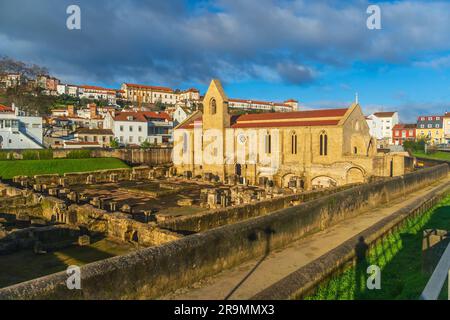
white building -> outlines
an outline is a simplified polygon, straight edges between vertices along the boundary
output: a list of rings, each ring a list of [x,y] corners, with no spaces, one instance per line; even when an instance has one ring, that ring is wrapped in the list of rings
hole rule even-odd
[[[78,97],[78,87],[74,85],[60,84],[58,84],[57,87],[57,91],[58,95],[68,95],[74,97]]]
[[[399,123],[399,119],[398,112],[394,111],[395,112],[377,112],[370,115],[366,118],[370,131],[371,136],[375,137],[379,142],[383,140],[389,144],[393,144],[392,137],[392,131],[393,127]]]
[[[174,104],[177,102],[177,98],[178,94],[175,93],[173,89],[167,87],[163,87],[143,85],[127,83],[123,83],[121,88],[125,99],[132,102],[143,103],[154,103],[161,102],[167,104]]]
[[[252,100],[240,99],[229,99],[229,108],[252,110],[277,111],[275,112],[290,112],[298,110],[298,101],[291,99],[286,101],[282,103],[278,102],[273,102]]]
[[[116,104],[116,98],[117,94],[116,90],[94,86],[90,86],[84,85],[86,86],[79,86],[78,89],[78,94],[79,98],[84,98],[96,100],[104,100],[108,102],[110,104]]]
[[[5,74],[0,74],[0,88],[6,88],[4,89],[15,87],[23,83],[23,78],[21,74],[9,73]]]
[[[17,108],[0,105],[0,149],[39,149],[43,148],[42,144],[43,136],[43,132],[42,117],[34,117],[26,116]]]
[[[181,123],[189,117],[193,112],[192,110],[186,107],[181,106],[177,106],[173,112],[172,114],[172,118],[174,123],[174,126],[176,126]]]
[[[104,120],[104,128],[112,130],[115,138],[123,145],[139,145],[145,141],[156,144],[167,143],[172,141],[172,135],[173,123],[167,113],[161,112],[138,111],[128,112],[114,112],[114,111],[107,114]]]

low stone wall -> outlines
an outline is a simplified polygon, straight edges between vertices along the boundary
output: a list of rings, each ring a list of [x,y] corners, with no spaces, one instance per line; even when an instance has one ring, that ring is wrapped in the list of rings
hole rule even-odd
[[[270,250],[280,248],[306,235],[326,228],[344,219],[357,215],[362,211],[404,195],[407,190],[416,189],[448,176],[448,165],[429,168],[410,174],[418,176],[399,177],[362,185],[270,214],[185,237],[157,247],[148,248],[123,256],[116,257],[86,265],[81,268],[82,290],[68,290],[66,286],[66,273],[62,272],[6,288],[0,290],[0,299],[113,299],[154,298],[194,283],[199,280],[228,268],[238,265],[247,260],[262,256]],[[415,185],[406,186],[404,181],[409,181]]]
[[[369,250],[380,243],[393,232],[400,229],[406,222],[408,218],[413,218],[426,212],[441,201],[444,197],[450,193],[450,183],[445,184],[438,193],[430,193],[418,199],[411,204],[399,210],[357,235],[315,260],[299,269],[263,291],[251,298],[254,300],[275,300],[300,299],[313,292],[316,287],[329,279],[333,274],[338,273],[343,270],[348,266],[355,265],[356,261],[355,253],[355,249],[360,241],[360,237],[364,237],[364,241],[368,246]]]
[[[121,159],[130,164],[160,165],[167,165],[172,163],[172,147],[154,147],[145,150],[143,149],[90,149],[90,156],[94,158],[108,158],[112,157]],[[63,158],[67,158],[68,154],[74,151],[82,150],[84,153],[88,149],[54,149],[52,151],[54,159]],[[4,152],[8,153],[6,158],[11,159],[23,159],[23,153],[29,150],[10,150]]]
[[[144,246],[152,246],[159,245],[179,239],[183,236],[166,230],[161,230],[154,224],[144,224],[134,220],[126,214],[118,213],[107,215],[107,236],[117,238],[126,241],[132,241]]]
[[[13,181],[18,183],[25,180],[30,185],[36,184],[39,185],[62,185],[67,186],[79,184],[94,183],[100,183],[115,182],[133,179],[148,179],[150,172],[155,172],[155,176],[163,176],[165,173],[165,169],[161,168],[151,168],[147,166],[142,166],[133,168],[101,170],[86,172],[70,173],[66,173],[62,175],[55,174],[37,175],[30,177],[23,176],[19,177],[14,177]]]
[[[35,227],[31,227],[15,231],[2,239],[0,239],[0,255],[7,254],[26,249],[33,249],[39,242],[39,250],[53,250],[70,246],[76,242],[80,234],[80,230],[78,228],[64,225],[59,226]]]
[[[173,218],[158,222],[158,226],[174,231],[185,233],[201,232],[221,226],[238,222],[247,219],[264,215],[302,203],[316,199],[323,196],[338,192],[352,187],[352,185],[338,187],[320,190],[308,191],[301,193],[273,198],[246,204],[220,209],[210,210],[192,215]]]

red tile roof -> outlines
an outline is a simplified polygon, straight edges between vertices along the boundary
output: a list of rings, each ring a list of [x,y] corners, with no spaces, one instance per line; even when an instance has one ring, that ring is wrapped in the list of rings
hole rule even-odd
[[[251,114],[247,114],[240,116],[237,120],[238,122],[243,121],[273,120],[288,119],[292,119],[294,120],[308,118],[338,117],[344,116],[348,109],[344,108],[342,109],[329,109],[300,111],[288,112],[269,113]]]
[[[125,83],[126,86],[131,88],[142,89],[146,89],[156,91],[161,91],[171,93],[173,93],[173,89],[166,87],[153,86],[143,85],[137,84]]]
[[[3,113],[9,113],[14,112],[12,108],[7,106],[3,105],[0,104],[0,112]]]
[[[156,113],[158,112],[144,111],[137,111],[135,112],[131,111],[129,112],[120,112],[115,114],[114,119],[116,121],[128,121],[147,122],[152,119],[165,120],[169,121],[171,120],[170,115],[164,112]],[[133,120],[129,120],[129,117],[132,117]]]
[[[393,128],[393,130],[398,129],[416,129],[417,125],[415,124],[396,124]]]
[[[341,119],[346,113],[348,109],[332,109],[314,110],[290,112],[267,113],[257,114],[248,114],[237,116],[232,116],[230,120],[231,126],[233,128],[250,128],[273,127],[285,127],[308,126],[328,126],[337,125]],[[199,114],[188,121],[179,127],[181,129],[193,129],[196,123],[201,123],[203,117]]]
[[[105,91],[113,93],[117,92],[115,91],[117,90],[106,88],[101,87],[86,85],[81,85],[83,86],[79,86],[79,88],[88,89],[90,90]]]
[[[274,127],[286,127],[309,126],[331,126],[339,124],[339,120],[314,120],[312,121],[295,121],[273,122],[259,122],[241,123],[237,123],[231,126],[233,128],[251,128]]]
[[[392,117],[395,113],[395,111],[393,112],[378,112],[374,113],[374,115],[380,118]]]

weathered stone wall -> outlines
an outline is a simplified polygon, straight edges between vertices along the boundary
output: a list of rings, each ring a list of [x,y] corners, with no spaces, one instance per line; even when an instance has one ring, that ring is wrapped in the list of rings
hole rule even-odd
[[[66,286],[66,274],[62,272],[0,290],[0,299],[67,299],[154,298],[190,284],[250,259],[264,255],[267,251],[282,247],[310,233],[324,229],[339,221],[357,215],[362,211],[404,195],[408,190],[426,185],[448,176],[448,166],[444,165],[426,169],[420,172],[410,174],[418,176],[399,177],[362,185],[273,213],[238,223],[224,226],[201,233],[188,236],[161,246],[144,249],[134,253],[105,260],[86,265],[81,268],[82,282],[82,290],[68,290]],[[415,185],[406,186],[406,181]]]
[[[76,243],[77,239],[80,234],[80,230],[78,228],[65,225],[57,225],[59,226],[35,227],[31,227],[15,231],[0,240],[0,255],[7,254],[26,249],[33,249],[38,241],[40,250],[53,250],[66,247]]]
[[[67,186],[79,184],[86,184],[89,180],[93,183],[101,183],[114,182],[135,179],[148,179],[150,171],[164,169],[156,168],[151,168],[147,166],[121,169],[98,170],[96,171],[73,173],[66,173],[62,175],[54,174],[40,175],[36,175],[33,177],[21,177],[22,179],[26,179],[30,184],[49,185],[63,185]]]
[[[450,182],[441,187],[439,191],[430,193],[416,200],[412,203],[390,215],[359,234],[346,241],[337,247],[315,260],[297,270],[281,280],[252,297],[255,300],[275,300],[300,299],[315,291],[320,284],[330,279],[332,275],[336,274],[347,268],[356,264],[355,248],[359,245],[361,236],[369,249],[383,242],[385,238],[406,224],[408,219],[419,216],[434,206],[450,192]]]
[[[182,216],[158,222],[158,226],[174,231],[181,232],[201,232],[224,225],[238,222],[247,219],[268,214],[283,209],[327,195],[351,188],[352,185],[345,186],[320,190],[308,191],[302,193],[284,196],[236,206],[220,209],[210,210],[197,214],[186,216]]]
[[[132,241],[144,246],[153,246],[158,245],[179,239],[183,236],[166,230],[162,230],[153,224],[144,224],[136,221],[126,214],[118,213],[114,214],[110,214],[106,216],[107,220],[107,236],[117,238],[126,241]]]

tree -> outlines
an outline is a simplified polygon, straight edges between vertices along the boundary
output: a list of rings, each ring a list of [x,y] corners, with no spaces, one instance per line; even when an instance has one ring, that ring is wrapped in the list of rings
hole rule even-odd
[[[0,73],[17,73],[23,76],[28,79],[35,78],[39,75],[44,74],[48,74],[48,69],[44,67],[39,66],[35,64],[27,64],[21,61],[15,60],[8,57],[4,56],[0,58]]]
[[[152,147],[152,145],[149,141],[145,140],[145,141],[141,143],[140,147],[143,149],[148,149]]]
[[[120,147],[119,140],[118,142],[117,138],[114,138],[110,143],[110,147],[114,149],[116,149]]]

